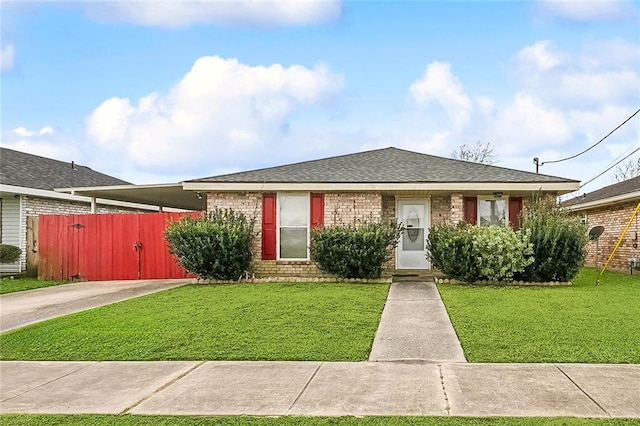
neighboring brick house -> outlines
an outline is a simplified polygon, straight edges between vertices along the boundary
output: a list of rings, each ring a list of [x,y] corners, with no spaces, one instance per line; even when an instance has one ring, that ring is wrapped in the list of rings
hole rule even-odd
[[[54,191],[55,188],[114,185],[128,184],[128,182],[93,170],[85,166],[56,160],[0,147],[0,242],[20,247],[23,253],[20,261],[13,264],[0,265],[0,273],[11,274],[24,272],[27,267],[27,249],[34,250],[38,241],[27,241],[27,225],[29,217],[35,217],[41,214],[74,214],[123,212],[153,210],[157,211],[159,207],[147,206],[62,193]]]
[[[254,244],[254,271],[257,276],[290,275],[318,275],[319,271],[309,257],[310,229],[317,226],[331,226],[341,222],[346,223],[369,217],[401,222],[407,227],[391,261],[385,267],[386,276],[400,270],[425,270],[430,268],[426,255],[425,240],[430,226],[446,222],[456,223],[465,220],[471,223],[490,224],[507,223],[517,227],[520,212],[533,196],[545,194],[559,195],[577,190],[579,181],[552,176],[428,155],[394,148],[376,150],[269,168],[192,180],[182,184],[184,190],[207,195],[207,209],[232,208],[256,219],[261,234]]]
[[[595,241],[590,241],[587,247],[588,252],[586,262],[587,266],[602,267],[610,255],[640,200],[640,177],[635,177],[580,196],[562,203],[563,206],[581,216],[590,229],[596,226],[604,226],[604,231],[596,245]],[[608,269],[624,271],[629,271],[629,259],[636,256],[640,256],[640,218],[636,216],[609,265]],[[596,246],[599,250],[596,263]]]

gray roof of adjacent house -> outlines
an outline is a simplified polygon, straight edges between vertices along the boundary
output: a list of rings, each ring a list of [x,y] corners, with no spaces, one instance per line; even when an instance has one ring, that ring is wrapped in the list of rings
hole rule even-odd
[[[495,166],[452,159],[414,152],[392,147],[381,149],[274,167],[191,180],[187,182],[264,183],[285,183],[289,182],[302,183],[436,183],[451,182],[526,183],[579,182],[575,180]]]
[[[621,196],[640,191],[640,176],[610,185],[594,191],[563,202],[562,205],[566,207],[579,205]]]
[[[48,190],[56,188],[102,186],[130,184],[129,182],[95,171],[88,167],[61,161],[0,147],[0,184],[29,188]]]

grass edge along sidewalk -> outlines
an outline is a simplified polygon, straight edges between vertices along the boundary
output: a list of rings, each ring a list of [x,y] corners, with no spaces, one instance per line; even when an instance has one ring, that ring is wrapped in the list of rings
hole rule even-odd
[[[236,426],[264,426],[287,425],[316,426],[381,426],[385,425],[428,426],[434,425],[449,426],[559,426],[623,426],[640,424],[640,419],[598,419],[563,417],[558,418],[550,417],[492,417],[480,418],[458,417],[296,417],[292,416],[275,417],[235,416],[207,417],[196,417],[124,415],[120,416],[110,415],[0,415],[0,423],[15,426],[32,426],[36,425],[59,426],[166,426],[202,426],[213,425]]]
[[[640,277],[622,273],[606,272],[599,286],[594,285],[599,271],[585,267],[579,274],[571,287],[502,287],[438,284],[439,290],[467,358],[468,362],[551,363],[577,363],[640,364],[640,320]]]
[[[284,284],[190,285],[54,319],[0,334],[1,360],[59,360],[64,361],[87,360],[281,360],[358,361],[367,360],[388,292],[389,284],[298,283]]]
[[[4,277],[0,279],[0,294],[8,294],[23,291],[60,285],[69,283],[66,281],[50,281],[27,277]]]

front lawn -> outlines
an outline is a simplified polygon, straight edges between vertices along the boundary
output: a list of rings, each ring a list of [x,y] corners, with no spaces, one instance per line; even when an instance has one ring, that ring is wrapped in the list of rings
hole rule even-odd
[[[469,362],[539,363],[544,362],[585,363],[640,363],[640,276],[632,276],[620,273],[605,272],[599,286],[594,286],[599,271],[584,268],[570,287],[545,288],[472,286],[466,285],[438,285],[440,292]]]
[[[274,284],[190,285],[39,323],[0,335],[1,360],[287,360],[358,361],[367,360],[385,302],[389,286],[385,284],[367,284],[304,283],[300,284]]]
[[[35,425],[62,426],[69,426],[73,425],[82,426],[140,426],[161,425],[191,426],[212,425],[239,426],[265,426],[288,425],[315,426],[393,426],[397,425],[416,426],[430,426],[434,425],[451,426],[595,426],[611,426],[636,425],[640,424],[640,420],[634,419],[595,419],[566,417],[560,418],[539,417],[535,418],[510,417],[488,418],[441,417],[283,417],[226,416],[222,417],[184,417],[128,415],[121,416],[105,415],[2,415],[0,421],[16,426],[31,426]]]
[[[23,277],[15,278],[8,278],[10,277],[0,279],[0,294],[10,293],[27,290],[59,285],[68,283],[65,281],[52,281],[40,280],[36,278]]]

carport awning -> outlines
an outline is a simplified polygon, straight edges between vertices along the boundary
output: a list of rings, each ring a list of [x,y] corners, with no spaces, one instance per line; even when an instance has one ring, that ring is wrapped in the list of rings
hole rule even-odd
[[[198,192],[184,191],[182,183],[168,184],[132,185],[105,186],[93,187],[65,188],[61,188],[55,189],[55,191],[97,198],[166,207],[189,210],[195,210],[200,211],[206,209],[206,197],[200,196]]]

